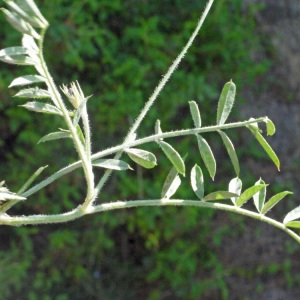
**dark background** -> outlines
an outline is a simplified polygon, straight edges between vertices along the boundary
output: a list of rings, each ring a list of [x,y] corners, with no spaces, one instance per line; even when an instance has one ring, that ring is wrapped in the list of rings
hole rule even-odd
[[[300,266],[298,244],[278,229],[237,215],[196,208],[155,207],[110,212],[89,216],[66,224],[16,228],[1,226],[0,231],[0,292],[4,299],[263,299],[299,299]],[[294,195],[281,203],[269,215],[282,220],[285,214],[299,203],[299,181],[298,177],[300,128],[299,83],[300,5],[297,1],[258,1],[222,0],[215,3],[197,39],[138,131],[139,137],[153,133],[155,120],[160,118],[163,131],[192,127],[188,101],[195,100],[199,105],[204,125],[214,125],[219,94],[225,82],[231,79],[236,83],[238,91],[235,106],[230,121],[240,120],[267,115],[277,124],[277,134],[269,140],[280,157],[282,165],[280,174],[245,128],[228,132],[237,149],[241,164],[241,177],[246,188],[262,177],[270,185],[268,195],[284,190],[294,191]],[[174,1],[106,0],[44,1],[35,1],[51,25],[46,35],[44,51],[48,65],[58,86],[78,79],[86,95],[94,94],[88,104],[92,122],[94,152],[121,142],[124,135],[166,70],[188,40],[204,8],[205,1]],[[16,191],[38,167],[49,164],[41,177],[45,177],[78,158],[69,141],[37,144],[40,137],[63,126],[57,117],[31,113],[17,106],[23,104],[22,100],[13,97],[17,90],[8,90],[7,86],[15,77],[33,73],[33,69],[0,64],[0,180],[5,180],[10,190]],[[111,177],[99,201],[106,202],[125,199],[157,198],[170,166],[157,147],[153,144],[145,146],[157,155],[160,166],[150,171],[136,168],[136,172],[119,173]],[[85,185],[81,172],[77,171],[52,184],[12,210],[13,214],[56,213],[69,210],[81,203],[84,197]],[[229,180],[235,176],[225,150],[215,133],[204,136],[210,143],[217,160],[217,175],[213,183],[205,173],[206,192],[227,188]],[[201,163],[196,143],[191,137],[169,140],[182,155],[188,152],[187,165],[189,169],[196,162]],[[20,36],[0,17],[0,48],[20,45]],[[186,178],[176,197],[195,198]]]

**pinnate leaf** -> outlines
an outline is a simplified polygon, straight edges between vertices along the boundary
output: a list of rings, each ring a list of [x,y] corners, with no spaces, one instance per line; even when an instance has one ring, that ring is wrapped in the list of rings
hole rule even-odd
[[[68,132],[53,132],[51,133],[46,135],[39,140],[38,143],[49,141],[65,138],[70,138],[71,136],[72,135]]]
[[[163,185],[162,191],[161,194],[161,198],[168,199],[174,195],[181,183],[181,180],[178,174],[178,173],[177,169],[173,166],[167,176]]]
[[[249,200],[255,194],[266,186],[268,185],[264,184],[261,184],[259,185],[255,185],[245,190],[240,196],[236,202],[236,205],[240,207],[241,206]]]
[[[126,152],[131,159],[138,164],[145,168],[149,169],[155,167],[157,163],[156,162],[156,158],[154,154],[150,152],[144,150],[133,148],[129,148],[131,149],[127,149]]]
[[[3,8],[0,9],[4,14],[6,19],[9,24],[18,31],[24,34],[26,34],[38,39],[40,38],[40,36],[33,28],[30,24],[19,17],[18,14],[15,13]]]
[[[161,148],[167,157],[179,173],[185,176],[185,166],[184,161],[176,150],[169,144],[163,141],[159,141],[158,143]]]
[[[216,162],[214,156],[210,147],[207,142],[201,135],[197,135],[198,145],[200,153],[200,154],[209,173],[211,178],[214,179],[214,178],[216,171]]]
[[[298,206],[298,207],[289,212],[285,217],[283,221],[283,222],[285,225],[290,222],[296,220],[300,218],[300,206]]]
[[[35,172],[25,183],[18,192],[18,194],[21,194],[28,189],[28,188],[35,179],[41,174],[44,169],[48,167],[49,166],[44,166],[42,167],[41,167],[36,171]]]
[[[229,184],[228,191],[234,193],[238,195],[238,197],[232,197],[231,200],[235,206],[238,198],[241,194],[242,188],[242,180],[241,182],[240,178],[236,177],[231,180]]]
[[[28,4],[28,2],[34,3],[32,0],[12,1],[5,0],[5,1],[11,10],[19,16],[19,17],[27,22],[33,26],[36,27],[44,28],[45,24],[39,19]],[[37,8],[35,5],[34,6]]]
[[[17,46],[15,47],[11,47],[3,49],[0,52],[0,60],[7,63],[21,65],[34,65],[39,63],[39,62],[32,58],[27,56],[32,50],[30,50],[27,48],[21,46]]]
[[[199,109],[197,103],[195,101],[191,101],[189,102],[190,110],[194,124],[196,128],[200,128],[201,126],[201,118]]]
[[[286,227],[296,228],[300,228],[300,221],[291,221],[285,224]]]
[[[229,199],[233,197],[237,197],[238,195],[234,193],[227,191],[216,191],[218,192],[213,192],[207,195],[202,199],[205,201],[209,201],[222,200]]]
[[[40,23],[41,22],[43,23],[39,25],[42,28],[44,28],[48,26],[48,23],[46,19],[45,19],[36,5],[33,0],[15,0],[15,1],[20,8],[29,15],[30,15],[31,18],[38,19]]]
[[[29,53],[31,51],[28,48],[20,46],[16,46],[14,47],[10,47],[0,50],[0,59],[6,56],[12,56],[25,55]]]
[[[252,125],[249,125],[247,126],[260,144],[273,162],[276,166],[279,171],[280,169],[280,162],[277,156],[271,147],[268,143],[260,133],[258,128],[257,127]]]
[[[264,205],[261,211],[262,214],[264,214],[266,213],[273,207],[281,200],[286,196],[293,193],[288,191],[284,191],[277,194],[270,198],[268,202]]]
[[[239,176],[240,169],[239,165],[239,161],[234,147],[230,139],[229,138],[223,131],[219,130],[219,134],[220,134],[224,144],[229,156],[235,171],[237,176]]]
[[[96,167],[99,167],[109,169],[122,171],[123,170],[128,170],[128,169],[132,170],[132,169],[129,164],[121,160],[113,159],[98,159],[94,161],[93,161],[92,165]]]
[[[50,104],[40,102],[32,101],[34,102],[29,102],[21,106],[31,111],[43,113],[53,114],[62,115],[62,112],[56,107]]]
[[[222,90],[219,101],[218,105],[217,114],[217,125],[223,125],[226,121],[230,113],[234,103],[236,91],[236,87],[234,83],[231,81],[225,84]]]
[[[9,86],[9,88],[16,86],[28,85],[39,82],[44,82],[45,80],[45,78],[41,76],[37,75],[24,75],[26,76],[19,77],[13,80]]]
[[[271,136],[276,132],[276,128],[274,124],[270,119],[266,117],[265,119],[267,131],[267,135],[270,136]]]
[[[202,200],[202,199],[204,195],[204,179],[202,171],[200,167],[196,164],[195,165],[191,171],[191,185],[193,190],[199,199]]]
[[[38,45],[37,44],[33,37],[29,35],[25,34],[24,34],[22,38],[22,46],[28,49],[31,52],[28,52],[28,54],[32,53],[36,53],[36,55],[39,51]]]
[[[51,98],[51,97],[50,93],[46,90],[42,89],[35,87],[37,88],[32,88],[24,89],[18,92],[15,96],[15,97],[28,98]]]
[[[266,186],[265,186],[256,193],[253,196],[254,203],[256,208],[258,212],[261,212],[262,208],[263,208],[266,196]],[[265,185],[265,182],[261,179],[254,184],[257,185]]]

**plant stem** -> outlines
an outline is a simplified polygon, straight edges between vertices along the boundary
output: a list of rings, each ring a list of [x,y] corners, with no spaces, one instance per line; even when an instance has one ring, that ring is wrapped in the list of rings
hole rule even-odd
[[[71,118],[67,109],[56,86],[52,77],[51,76],[46,63],[43,56],[43,42],[46,29],[42,30],[41,38],[39,41],[39,55],[41,63],[41,66],[44,72],[44,75],[47,79],[48,90],[52,97],[51,97],[56,105],[58,104],[59,107],[62,112],[64,120],[71,134],[75,147],[77,151],[82,164],[83,169],[87,184],[87,194],[86,199],[88,200],[93,198],[94,194],[94,176],[92,168],[91,160],[89,159],[90,155],[84,148],[77,133],[76,129],[73,125]],[[85,115],[83,111],[83,117],[85,128],[85,133],[88,132],[87,134],[88,144],[88,149],[90,149],[90,140],[89,127],[86,109],[85,107]]]
[[[92,214],[101,212],[135,207],[158,206],[188,206],[217,209],[232,212],[243,215],[265,222],[278,228],[284,231],[294,238],[300,244],[300,237],[295,232],[288,228],[282,223],[258,213],[247,210],[236,206],[219,203],[214,203],[196,200],[191,200],[173,199],[169,200],[157,199],[151,200],[120,201],[110,203],[106,203],[90,207],[84,211],[80,205],[72,211],[66,213],[54,215],[49,215],[17,216],[11,217],[5,214],[0,216],[0,224],[5,225],[19,226],[22,225],[43,224],[52,223],[58,223],[70,221],[78,218],[86,214]]]
[[[132,126],[126,138],[125,137],[125,142],[131,138],[132,134],[134,134],[140,125],[142,121],[155,101],[162,90],[182,60],[195,39],[201,28],[214,1],[215,0],[209,0],[201,17],[199,20],[197,25],[194,31],[189,40],[181,52],[174,61],[170,67],[167,72],[163,77],[159,84],[155,89],[153,93],[149,99],[146,103],[140,114]]]
[[[162,79],[147,102],[126,136],[123,145],[130,141],[151,107],[164,87],[167,82],[170,78],[189,49],[200,30],[214,1],[215,0],[209,0],[207,3],[203,13],[193,33],[184,48],[171,65],[167,72]],[[112,170],[106,170],[104,174],[96,186],[95,190],[95,194],[98,195],[107,180],[112,172]],[[115,159],[119,159],[121,156],[124,148],[116,153]]]
[[[210,126],[198,128],[189,129],[166,132],[161,134],[157,134],[153,135],[130,142],[109,148],[98,152],[92,155],[91,158],[92,161],[115,153],[127,148],[135,147],[144,144],[156,141],[156,140],[161,138],[165,139],[174,137],[192,135],[198,133],[204,133],[213,132],[219,130],[224,130],[228,129],[244,127],[247,125],[255,123],[264,122],[265,117],[260,117],[262,118],[253,119],[245,121],[232,123],[221,125]],[[77,161],[63,168],[57,172],[20,195],[20,196],[27,197],[35,193],[56,180],[61,177],[78,168],[82,165],[82,161]]]

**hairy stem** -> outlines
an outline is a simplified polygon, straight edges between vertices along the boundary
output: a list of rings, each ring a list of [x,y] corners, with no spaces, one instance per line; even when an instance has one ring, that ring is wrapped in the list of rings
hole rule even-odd
[[[152,106],[160,93],[184,57],[200,30],[214,1],[215,0],[209,0],[201,17],[193,33],[184,48],[171,65],[167,72],[162,79],[147,102],[132,126],[129,131],[125,139],[124,140],[124,144],[131,140],[136,131]],[[112,170],[106,170],[106,171],[100,180],[95,189],[95,193],[98,195],[112,172]],[[115,159],[119,159],[121,157],[123,149],[116,153]]]
[[[144,144],[156,141],[156,140],[161,138],[165,139],[174,137],[192,135],[198,133],[203,133],[214,132],[218,130],[224,130],[228,129],[244,127],[247,125],[255,123],[264,122],[265,117],[260,117],[262,118],[253,119],[241,122],[230,123],[222,125],[209,126],[205,127],[165,132],[161,134],[157,134],[153,135],[130,142],[109,148],[96,153],[91,156],[91,160],[99,159],[104,157],[118,152],[126,148],[135,147]],[[24,197],[28,197],[56,180],[61,177],[78,168],[82,166],[82,161],[77,161],[63,168],[25,192],[20,195]]]
[[[77,151],[82,164],[83,169],[87,184],[87,194],[86,199],[92,199],[94,194],[94,178],[90,156],[90,139],[88,119],[86,109],[84,109],[82,117],[83,117],[84,126],[88,141],[87,140],[89,152],[86,152],[83,146],[77,133],[76,129],[73,125],[71,118],[67,109],[56,86],[52,77],[49,71],[46,63],[43,56],[43,41],[46,29],[42,33],[41,38],[39,41],[39,46],[40,50],[39,54],[42,68],[44,72],[47,79],[48,90],[52,96],[52,99],[55,99],[54,103],[57,103],[59,107],[62,112],[64,120],[71,134],[75,147]]]
[[[0,224],[16,226],[36,224],[59,223],[74,220],[86,214],[92,214],[101,212],[135,207],[156,206],[189,206],[207,208],[217,209],[232,212],[243,215],[265,222],[278,228],[289,234],[291,236],[300,244],[300,237],[292,230],[288,228],[282,223],[258,213],[254,212],[235,206],[219,203],[213,203],[196,200],[191,200],[173,199],[169,200],[157,199],[151,200],[120,201],[110,203],[106,203],[94,206],[91,206],[87,209],[83,210],[81,206],[78,207],[72,211],[66,213],[54,215],[49,215],[17,216],[11,217],[7,215],[0,215]]]

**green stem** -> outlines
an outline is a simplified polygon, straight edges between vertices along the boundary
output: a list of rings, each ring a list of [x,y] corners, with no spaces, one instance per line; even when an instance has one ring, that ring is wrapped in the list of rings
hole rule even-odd
[[[41,66],[47,79],[48,90],[52,96],[51,98],[56,100],[53,100],[56,105],[58,104],[59,107],[62,112],[65,122],[71,134],[75,147],[82,162],[82,165],[84,172],[87,184],[87,194],[86,199],[92,199],[94,195],[94,177],[91,162],[89,158],[89,154],[85,152],[84,148],[77,133],[76,129],[73,125],[71,118],[67,109],[56,86],[52,77],[51,76],[44,58],[42,48],[43,50],[43,42],[46,30],[45,28],[41,34],[41,38],[39,41],[39,55],[41,63]],[[87,122],[87,126],[89,129],[88,118],[85,123]],[[91,137],[88,133],[88,139]],[[90,146],[90,139],[89,141],[89,148]]]
[[[107,149],[96,153],[91,156],[91,160],[95,160],[118,152],[126,148],[129,148],[156,141],[158,139],[164,138],[163,139],[175,137],[182,136],[192,135],[198,133],[204,133],[213,132],[219,130],[223,130],[235,128],[244,127],[247,125],[255,123],[264,122],[265,117],[260,117],[262,118],[253,119],[241,122],[238,122],[221,125],[209,126],[205,127],[165,132],[161,134],[157,134],[153,135],[130,142],[113,147]],[[34,186],[19,196],[28,197],[56,180],[61,177],[78,168],[82,165],[82,161],[77,161],[63,168],[54,174],[43,181]],[[95,192],[95,196],[97,195]]]
[[[214,1],[215,0],[209,0],[207,3],[203,13],[193,33],[184,48],[171,65],[167,72],[163,77],[151,96],[138,116],[136,120],[130,129],[125,139],[123,144],[125,144],[132,139],[132,135],[133,136],[150,109],[156,100],[158,96],[180,63],[195,39],[201,28]],[[95,189],[95,194],[98,195],[107,180],[112,172],[112,170],[106,170],[104,174],[97,185]],[[119,159],[123,153],[123,149],[116,153],[115,159]]]
[[[288,228],[282,223],[258,213],[254,212],[238,207],[226,204],[218,203],[214,203],[196,200],[190,200],[174,199],[170,200],[154,199],[152,200],[119,201],[92,206],[85,210],[80,206],[72,211],[66,213],[54,215],[34,215],[25,217],[2,215],[0,217],[0,224],[5,225],[17,226],[24,225],[55,223],[59,223],[74,220],[84,215],[97,213],[101,212],[135,207],[158,206],[187,206],[217,209],[232,212],[243,215],[265,222],[282,230],[294,238],[300,244],[300,237],[295,232]]]
[[[89,179],[88,191],[87,196],[83,205],[84,208],[88,207],[90,203],[94,200],[97,194],[94,188],[94,175],[91,156],[92,156],[91,149],[91,135],[89,123],[89,119],[87,111],[86,104],[82,112],[82,119],[84,131],[85,141],[85,152],[87,157],[89,170],[89,176],[88,181]]]

